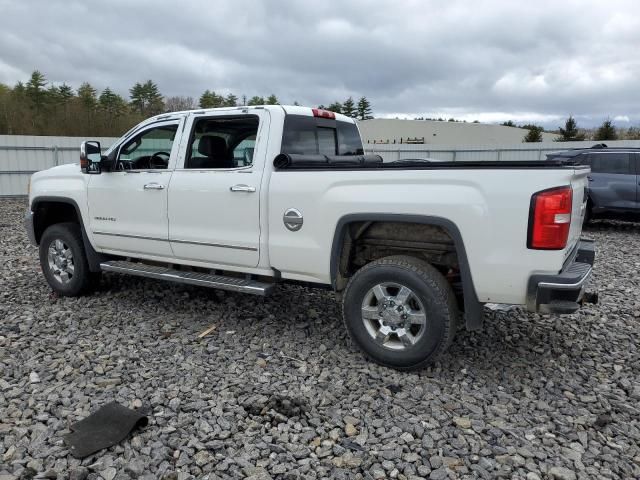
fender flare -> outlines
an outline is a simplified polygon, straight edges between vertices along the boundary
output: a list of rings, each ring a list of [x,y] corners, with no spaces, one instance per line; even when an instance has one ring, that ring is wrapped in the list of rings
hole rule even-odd
[[[83,217],[76,201],[72,198],[55,196],[41,196],[33,198],[31,202],[30,209],[34,214],[39,203],[46,202],[52,202],[63,203],[71,205],[74,207],[80,226],[85,252],[89,266],[90,272],[97,272],[101,271],[100,264],[106,260],[107,256],[96,251],[89,240],[85,230]]]
[[[476,330],[481,329],[484,315],[484,306],[479,300],[474,286],[465,246],[460,231],[453,221],[440,217],[424,215],[377,213],[367,213],[349,214],[341,217],[337,223],[331,248],[330,265],[330,275],[332,287],[336,291],[339,266],[347,225],[354,222],[371,221],[416,223],[441,227],[447,232],[454,242],[458,259],[463,290],[465,314],[465,325],[468,330]]]

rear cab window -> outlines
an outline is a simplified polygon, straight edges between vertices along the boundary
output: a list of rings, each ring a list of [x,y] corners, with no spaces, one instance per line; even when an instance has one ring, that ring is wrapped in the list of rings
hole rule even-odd
[[[285,116],[281,153],[308,155],[344,155],[351,156],[364,154],[363,146],[356,124],[338,120],[300,115],[290,115]]]

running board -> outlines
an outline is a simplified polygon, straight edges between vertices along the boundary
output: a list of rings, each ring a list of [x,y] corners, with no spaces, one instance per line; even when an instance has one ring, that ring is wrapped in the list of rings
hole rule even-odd
[[[169,281],[179,283],[207,287],[218,289],[253,294],[263,296],[269,295],[275,284],[240,278],[201,273],[189,271],[183,271],[159,266],[147,265],[147,264],[116,260],[101,263],[100,267],[102,271],[118,273]]]

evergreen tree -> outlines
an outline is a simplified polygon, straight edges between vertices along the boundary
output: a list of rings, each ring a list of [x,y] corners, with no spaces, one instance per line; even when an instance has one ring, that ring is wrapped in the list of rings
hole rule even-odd
[[[504,122],[500,125],[512,127],[516,127],[516,124],[511,120],[509,120]],[[474,123],[478,123],[477,121]]]
[[[523,142],[527,143],[534,142],[542,142],[543,138],[542,136],[543,128],[539,126],[529,124],[525,127],[522,128],[528,128],[528,133],[524,136]]]
[[[199,106],[202,108],[216,108],[225,106],[225,99],[221,96],[215,93],[215,91],[209,90],[207,89],[201,96],[199,100]]]
[[[126,108],[126,101],[119,95],[115,93],[108,87],[100,94],[98,101],[100,108],[104,111],[110,116],[114,116],[115,117],[121,115],[125,112]]]
[[[58,95],[62,102],[63,103],[67,103],[74,97],[74,93],[72,88],[68,85],[64,83],[59,87],[58,88]]]
[[[26,85],[25,92],[30,101],[33,108],[37,111],[41,110],[45,103],[47,94],[45,88],[47,82],[45,76],[36,69],[31,75],[30,79]]]
[[[559,127],[560,137],[556,138],[555,141],[563,142],[570,141],[581,141],[585,139],[585,135],[579,132],[575,119],[571,116],[565,121],[565,128]]]
[[[254,96],[248,101],[247,105],[250,106],[255,106],[264,105],[265,103],[264,97]]]
[[[355,104],[352,97],[349,97],[342,105],[342,109],[341,113],[345,115],[350,117],[355,118],[355,117],[357,113],[355,106]]]
[[[266,100],[266,104],[269,105],[277,105],[280,103],[275,95],[276,94],[271,94]]]
[[[232,93],[229,93],[224,100],[224,106],[229,107],[234,107],[238,105],[238,100],[237,96]]]
[[[371,105],[369,101],[364,96],[359,99],[357,106],[357,118],[361,120],[373,119]]]
[[[327,109],[330,111],[337,113],[342,113],[343,105],[339,102],[334,102],[328,106]]]
[[[159,92],[158,86],[150,80],[148,80],[143,84],[137,82],[130,90],[130,96],[131,100],[130,104],[133,109],[141,114],[146,116],[155,115],[162,112],[164,108],[164,104],[162,95]]]
[[[97,95],[96,89],[87,82],[83,82],[77,91],[77,95],[83,105],[88,109],[95,109],[97,102],[96,94]]]
[[[602,123],[602,124],[597,130],[594,139],[597,140],[618,140],[618,135],[612,122],[609,118]]]

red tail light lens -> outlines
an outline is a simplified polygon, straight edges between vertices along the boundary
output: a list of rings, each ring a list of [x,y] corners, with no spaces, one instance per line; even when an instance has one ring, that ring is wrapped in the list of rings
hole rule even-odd
[[[531,249],[560,250],[566,247],[571,223],[572,199],[572,188],[568,186],[542,191],[534,194],[531,201],[530,222],[527,247]]]
[[[315,117],[326,118],[330,119],[334,119],[336,118],[335,113],[330,111],[316,108],[312,108],[313,116]]]

